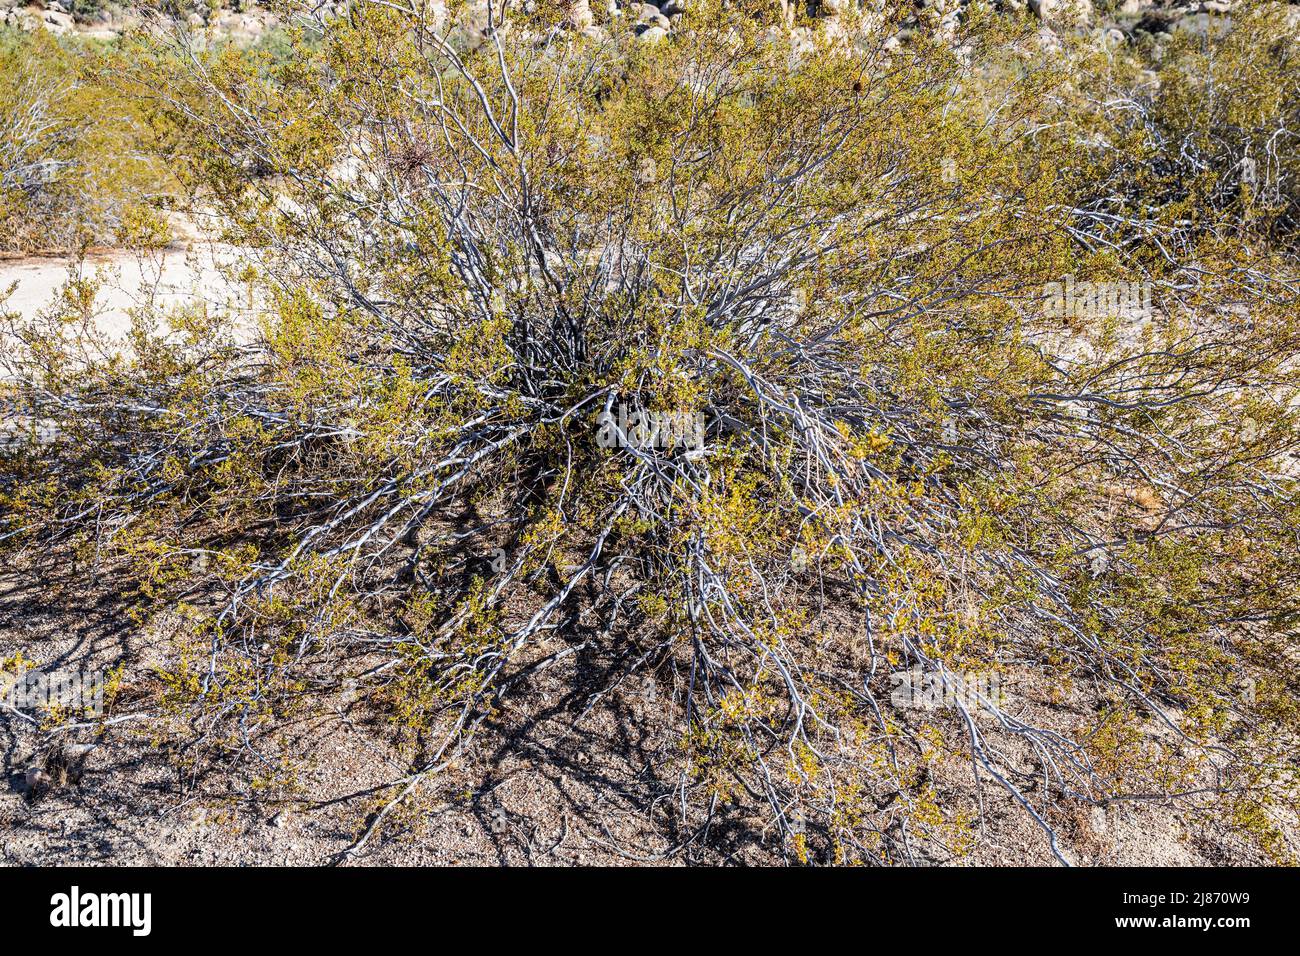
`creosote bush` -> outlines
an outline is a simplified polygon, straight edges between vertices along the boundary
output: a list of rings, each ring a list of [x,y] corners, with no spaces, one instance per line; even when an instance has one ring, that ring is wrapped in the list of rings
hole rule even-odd
[[[92,54],[61,43],[41,29],[29,34],[0,26],[0,251],[76,250],[92,244],[141,241],[167,234],[159,204],[171,187],[158,158],[145,143],[144,120],[135,103],[123,100],[92,74]]]
[[[592,39],[522,13],[479,36],[402,4],[361,4],[289,58],[219,48],[170,61],[125,55],[115,82],[176,134],[173,167],[246,253],[265,314],[251,342],[216,315],[139,316],[129,355],[95,360],[71,298],[59,322],[14,323],[9,410],[27,431],[6,456],[3,538],[10,548],[65,546],[133,581],[142,615],[174,609],[149,713],[162,733],[185,738],[187,767],[211,760],[261,779],[285,779],[277,732],[299,716],[326,713],[345,686],[388,721],[409,765],[367,809],[349,853],[360,852],[422,788],[462,765],[548,668],[597,661],[582,714],[597,713],[637,681],[659,686],[652,803],[672,808],[675,853],[701,859],[720,820],[751,821],[756,841],[790,862],[898,862],[953,859],[978,844],[992,799],[1015,803],[1063,861],[1059,830],[1070,807],[1137,799],[1179,802],[1230,817],[1282,858],[1278,821],[1294,810],[1298,546],[1294,104],[1228,69],[1233,57],[1266,58],[1270,77],[1295,87],[1295,31],[1262,13],[1204,47],[1168,50],[1153,94],[1138,51],[1104,68],[1146,111],[1127,110],[1079,79],[1095,54],[1083,46],[1046,58],[1018,28],[972,14],[961,52],[920,39],[894,50],[872,33],[848,47],[827,36],[811,50],[721,4],[694,4],[668,40]],[[1080,283],[1138,283],[1149,291],[1150,314],[1105,314],[1083,323],[1044,310],[1044,287],[1068,277]],[[688,442],[620,430],[635,417],[685,416],[704,425]],[[950,706],[918,711],[897,695],[899,673],[922,673]],[[1262,179],[1253,197],[1230,192],[1228,164],[1259,150]],[[1222,102],[1201,62],[1219,57],[1244,94]],[[971,674],[994,674],[1000,693],[965,693]]]

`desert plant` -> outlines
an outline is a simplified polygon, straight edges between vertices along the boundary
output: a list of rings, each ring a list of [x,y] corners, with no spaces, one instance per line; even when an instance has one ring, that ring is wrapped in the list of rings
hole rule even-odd
[[[86,57],[63,45],[42,30],[27,34],[5,28],[0,31],[0,248],[8,250],[65,249],[114,240],[121,229],[150,216],[151,205],[167,191],[167,180],[157,157],[142,143],[143,124],[132,108],[91,77]]]
[[[1263,2],[1242,5],[1230,28],[1201,33],[1181,31],[1163,43],[1089,50],[1077,62],[1078,75],[1090,78],[1085,88],[1059,102],[1080,147],[1080,160],[1093,165],[1087,172],[1079,218],[1097,242],[1113,240],[1130,244],[1144,240],[1144,224],[1151,223],[1168,253],[1180,256],[1211,232],[1222,242],[1250,242],[1266,236],[1274,246],[1294,252],[1300,215],[1300,152],[1294,139],[1300,126],[1300,27],[1279,3]],[[1153,259],[1164,258],[1152,248]]]

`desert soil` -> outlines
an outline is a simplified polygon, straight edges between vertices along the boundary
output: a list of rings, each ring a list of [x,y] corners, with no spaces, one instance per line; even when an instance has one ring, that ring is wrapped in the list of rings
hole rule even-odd
[[[52,740],[22,715],[0,709],[0,865],[96,864],[129,865],[322,865],[335,863],[363,825],[380,785],[408,771],[383,719],[360,703],[341,698],[334,710],[293,725],[275,743],[306,766],[295,787],[256,788],[249,783],[256,768],[191,777],[140,723],[124,722],[99,735],[91,728]],[[627,681],[601,706],[587,711],[595,674],[607,673],[617,662],[593,657],[552,667],[505,703],[467,761],[424,789],[417,808],[348,862],[365,865],[648,865],[662,863],[762,865],[781,861],[760,818],[723,807],[706,845],[685,847],[672,796],[675,781],[654,770],[673,743],[673,701],[652,676]],[[47,669],[123,667],[123,695],[147,693],[158,658],[157,628],[166,621],[135,623],[123,612],[121,589],[108,572],[89,584],[84,569],[49,555],[0,569],[0,659],[21,650]],[[1068,810],[1052,817],[1067,857],[1077,865],[1249,865],[1268,861],[1212,813],[1151,801]],[[986,823],[971,856],[924,861],[962,865],[1053,865],[1043,832],[996,787],[985,786]],[[27,786],[27,774],[53,747],[90,749],[76,775],[37,797]],[[970,789],[969,764],[955,762],[936,773],[934,786],[950,797]],[[1044,719],[1047,695],[1025,688],[1024,715]]]
[[[102,284],[96,304],[100,313],[95,317],[100,330],[118,337],[130,328],[130,310],[152,305],[161,308],[202,303],[213,309],[241,310],[247,293],[222,272],[237,260],[232,250],[204,242],[172,246],[154,253],[136,254],[120,251],[95,251],[82,260],[64,256],[0,258],[0,297],[12,287],[9,297],[0,299],[0,306],[27,319],[49,307],[64,284],[75,277],[98,278]]]

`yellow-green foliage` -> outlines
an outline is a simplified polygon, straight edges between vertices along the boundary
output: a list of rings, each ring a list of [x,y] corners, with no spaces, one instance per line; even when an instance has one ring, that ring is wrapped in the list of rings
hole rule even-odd
[[[157,209],[169,182],[161,158],[153,154],[146,143],[140,106],[115,94],[95,73],[97,55],[90,49],[62,43],[41,29],[28,34],[0,27],[0,250],[75,249],[92,244],[159,245],[167,240],[167,228]]]

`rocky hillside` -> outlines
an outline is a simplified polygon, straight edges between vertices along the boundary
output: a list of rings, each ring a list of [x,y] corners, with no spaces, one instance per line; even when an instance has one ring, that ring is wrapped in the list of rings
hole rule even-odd
[[[116,3],[111,0],[0,0],[0,23],[23,30],[43,29],[58,35],[77,35],[96,40],[111,40],[148,19],[162,18],[196,29],[209,29],[238,41],[252,41],[281,24],[283,15],[255,3],[202,3],[174,0],[161,4]],[[992,0],[997,8],[1013,14],[1027,12],[1043,21],[1046,31],[1092,29],[1115,31],[1116,40],[1141,34],[1166,34],[1177,29],[1204,29],[1211,20],[1231,15],[1236,0]],[[600,34],[617,29],[631,29],[650,43],[672,31],[693,0],[566,0],[566,19],[570,28]],[[811,0],[805,3],[775,0],[755,4],[756,15],[812,37],[819,30],[848,37],[863,23],[871,25],[883,19],[894,6],[881,0]],[[951,35],[966,15],[971,0],[913,0],[913,10],[899,18],[901,40],[917,29]],[[470,4],[459,15],[471,23],[483,16]],[[313,14],[336,10],[346,4],[315,4]],[[447,3],[436,0],[430,6],[446,15]],[[536,0],[525,0],[517,5],[527,11],[537,6]]]

